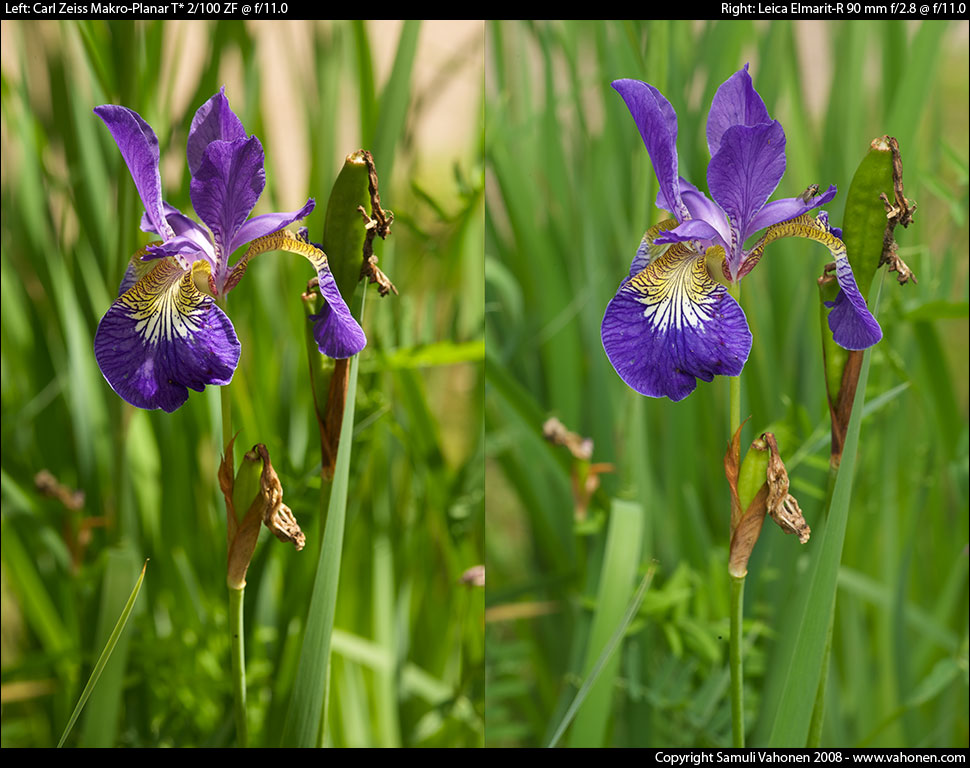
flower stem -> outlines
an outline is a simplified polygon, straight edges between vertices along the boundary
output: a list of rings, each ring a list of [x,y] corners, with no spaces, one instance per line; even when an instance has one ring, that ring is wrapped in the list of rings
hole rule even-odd
[[[743,702],[742,622],[743,618],[743,602],[745,577],[739,577],[731,576],[730,606],[730,639],[729,658],[731,682],[732,728],[732,743],[735,748],[743,748],[745,744],[745,736]]]
[[[231,399],[229,392],[229,385],[225,385],[220,388],[221,397],[222,433],[223,449],[227,448],[232,437]]]
[[[228,384],[220,387],[222,432],[222,442],[224,450],[228,447],[232,436],[231,398]],[[226,311],[227,300],[225,296],[217,296],[215,300],[217,306],[224,312]],[[231,456],[226,456],[230,461],[230,468],[234,469]]]
[[[237,589],[229,587],[229,599],[231,654],[234,697],[234,706],[237,734],[237,743],[239,747],[246,747],[248,742],[246,715],[246,684],[244,638],[244,587]],[[232,439],[231,398],[228,385],[221,387],[223,449],[230,467],[234,471],[233,458],[230,454],[232,447],[230,443]]]
[[[237,746],[246,748],[248,740],[248,732],[246,714],[245,652],[244,646],[243,624],[244,587],[239,589],[229,588],[231,651],[234,698],[234,710],[237,734]]]
[[[744,747],[745,734],[743,700],[743,658],[742,647],[743,633],[742,624],[743,616],[744,576],[737,577],[732,575],[730,597],[730,642],[729,646],[730,688],[732,715],[732,745],[737,748]],[[730,434],[733,438],[741,424],[741,375],[729,378],[730,394]],[[740,306],[740,282],[733,282],[728,290]]]
[[[730,395],[730,432],[729,434],[732,438],[741,423],[741,375],[734,377],[729,377]],[[741,293],[740,282],[731,283],[729,293],[740,306]]]
[[[234,700],[234,708],[238,747],[246,747],[248,742],[248,732],[246,716],[246,692],[244,630],[244,586],[238,589],[229,587],[229,621]],[[222,441],[224,454],[230,468],[230,475],[234,475],[234,462],[231,443],[233,435],[230,385],[220,386]],[[226,296],[216,297],[216,303],[224,312],[226,309]]]

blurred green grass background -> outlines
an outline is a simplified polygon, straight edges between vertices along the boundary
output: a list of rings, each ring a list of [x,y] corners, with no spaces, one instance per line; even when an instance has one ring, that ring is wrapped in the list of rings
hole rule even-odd
[[[787,171],[775,196],[795,196],[812,183],[841,190],[826,210],[838,226],[852,174],[874,138],[889,133],[901,142],[906,194],[919,205],[914,226],[896,232],[901,254],[920,282],[900,287],[886,275],[879,313],[885,339],[873,349],[848,531],[843,552],[822,745],[895,747],[968,746],[968,268],[968,25],[964,22],[488,22],[486,29],[486,459],[487,463],[486,740],[492,746],[546,745],[652,560],[658,571],[611,667],[603,672],[605,692],[572,726],[563,743],[624,746],[728,746],[728,505],[722,460],[728,440],[728,381],[716,378],[679,404],[640,397],[625,387],[608,363],[599,340],[600,321],[647,227],[664,217],[655,209],[656,179],[636,126],[610,82],[623,76],[644,80],[659,88],[678,112],[680,174],[706,191],[706,117],[716,87],[746,63],[771,115],[781,121],[787,135]],[[806,241],[776,243],[743,285],[742,303],[755,339],[742,384],[743,449],[765,428],[776,432],[797,496],[812,528],[819,526],[828,473],[828,417],[822,369],[816,281],[829,254]],[[750,562],[746,599],[746,701],[749,744],[764,743],[773,714],[760,705],[785,627],[781,617],[807,562],[808,551],[767,525]],[[594,442],[593,461],[613,465],[585,509],[577,461],[541,437],[548,416]],[[635,539],[634,551],[618,543],[617,534]]]
[[[129,174],[110,136],[91,111],[99,103],[120,103],[140,113],[160,137],[163,192],[170,203],[190,212],[184,145],[194,110],[222,86],[248,131],[259,136],[266,152],[267,185],[255,212],[295,209],[312,195],[318,206],[304,223],[319,241],[330,188],[345,156],[363,146],[376,156],[383,205],[396,213],[391,239],[376,246],[381,265],[402,296],[368,301],[345,541],[333,647],[328,743],[338,746],[477,746],[483,744],[483,590],[459,582],[464,571],[484,560],[483,359],[483,31],[481,22],[117,23],[4,22],[2,28],[2,513],[2,746],[54,745],[146,556],[150,561],[134,617],[68,744],[90,746],[224,746],[233,740],[225,575],[225,516],[215,474],[220,450],[219,392],[211,386],[173,414],[137,411],[114,395],[96,367],[91,344],[98,320],[110,305],[130,254],[149,237],[137,229],[141,208]],[[320,457],[303,340],[305,322],[300,295],[313,271],[299,258],[277,253],[259,258],[229,298],[228,310],[243,345],[233,395],[239,446],[265,442],[309,544],[299,555],[264,533],[248,576],[246,630],[251,746],[277,746],[296,670],[322,527],[318,511]],[[45,495],[35,478],[43,470],[84,500]]]

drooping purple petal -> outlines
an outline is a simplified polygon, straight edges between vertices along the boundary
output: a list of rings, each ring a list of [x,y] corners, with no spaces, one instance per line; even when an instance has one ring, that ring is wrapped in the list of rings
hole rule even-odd
[[[706,132],[711,157],[715,156],[720,148],[723,134],[733,125],[744,125],[751,126],[772,121],[760,96],[754,88],[746,64],[743,69],[735,73],[719,87],[713,99],[708,119]]]
[[[129,403],[141,408],[174,411],[186,401],[189,388],[201,392],[207,384],[221,385],[228,384],[238,363],[240,346],[231,323],[212,298],[200,292],[195,286],[192,271],[184,271],[173,259],[160,262],[114,302],[100,322],[94,341],[96,358],[103,374],[116,393]],[[194,268],[207,271],[207,261]]]
[[[165,219],[159,170],[159,160],[160,154],[158,140],[153,130],[138,114],[128,108],[116,105],[103,105],[93,109],[109,129],[129,169],[149,220],[151,221],[155,232],[165,239],[172,236],[171,228]]]
[[[834,302],[825,302],[831,309],[828,318],[828,323],[836,343],[846,349],[853,350],[867,349],[882,339],[881,327],[869,310],[866,303],[857,286],[847,255],[843,249],[841,254],[836,257],[836,277],[841,289]]]
[[[230,142],[219,140],[211,142],[205,150],[202,161],[190,183],[190,194],[195,211],[212,232],[218,257],[224,261],[228,256],[228,248],[255,205],[265,185],[264,156],[262,147],[258,139],[254,136],[248,139],[241,139]],[[221,271],[218,265],[214,271]]]
[[[740,246],[751,231],[751,221],[762,208],[779,183],[785,171],[785,134],[779,122],[775,121],[754,126],[734,125],[724,132],[718,152],[711,160],[707,171],[708,184],[712,197],[728,216],[737,240],[728,251],[728,260],[735,275],[740,263]]]
[[[830,233],[840,240],[843,240],[843,233],[840,227],[830,226],[828,215],[826,211],[820,211],[815,220]]]
[[[310,317],[314,322],[313,333],[320,352],[334,359],[349,358],[361,351],[366,345],[367,340],[363,330],[352,315],[341,295],[326,262],[313,264],[317,270],[320,291],[327,304],[320,312]]]
[[[663,208],[674,214],[680,222],[688,215],[678,187],[678,159],[676,147],[677,119],[673,108],[658,90],[649,84],[634,79],[621,79],[613,82],[612,86],[623,98],[637,125],[652,161],[663,200]]]
[[[756,214],[749,224],[749,231],[752,233],[776,224],[796,217],[827,203],[835,197],[837,190],[836,185],[831,185],[825,192],[810,199],[807,203],[800,197],[779,199],[768,203]]]
[[[311,197],[301,209],[291,212],[262,214],[247,220],[236,233],[227,251],[229,253],[246,244],[260,237],[276,232],[305,217],[311,213],[315,206],[315,200]]]
[[[194,176],[202,162],[205,150],[212,141],[233,141],[247,138],[246,132],[240,120],[231,109],[223,87],[196,111],[188,134],[187,155],[190,172]]]
[[[224,292],[228,293],[238,282],[247,269],[249,261],[259,254],[279,250],[302,255],[311,263],[317,275],[320,291],[327,304],[321,312],[314,316],[314,335],[320,351],[329,357],[337,359],[351,357],[366,346],[366,336],[346,305],[333,278],[325,253],[305,239],[297,237],[286,230],[280,230],[252,241],[242,258],[235,264],[225,280]]]
[[[608,306],[602,323],[601,336],[606,353],[617,372],[627,385],[643,395],[681,400],[695,390],[697,378],[710,382],[715,375],[740,375],[753,342],[743,311],[726,290],[709,276],[703,255],[677,244],[632,278],[624,282]]]

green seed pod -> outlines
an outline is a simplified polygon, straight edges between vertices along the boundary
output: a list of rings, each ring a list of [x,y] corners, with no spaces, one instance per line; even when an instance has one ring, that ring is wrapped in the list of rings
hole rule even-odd
[[[364,150],[358,150],[347,157],[332,189],[327,207],[322,245],[337,285],[345,302],[351,307],[351,300],[361,275],[362,255],[366,232],[360,207],[369,212],[370,201],[368,164],[366,160],[367,154]]]
[[[892,154],[887,135],[873,140],[869,151],[858,166],[849,189],[843,220],[843,238],[856,282],[862,295],[866,298],[882,256],[884,234],[886,227],[886,209],[880,197],[880,192],[893,199],[893,179]]]
[[[761,436],[753,441],[742,462],[738,478],[738,495],[741,507],[742,514],[748,507],[766,481],[769,458],[768,445]]]
[[[260,490],[260,478],[263,466],[261,459],[255,451],[249,451],[244,456],[235,477],[232,492],[233,505],[237,520],[241,523]]]

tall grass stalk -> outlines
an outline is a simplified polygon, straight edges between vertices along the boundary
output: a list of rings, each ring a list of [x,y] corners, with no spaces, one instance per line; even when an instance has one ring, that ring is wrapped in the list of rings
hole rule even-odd
[[[356,402],[359,359],[358,355],[351,359],[344,412],[333,482],[321,484],[320,504],[326,507],[326,523],[311,597],[308,608],[306,629],[297,668],[297,676],[282,735],[281,747],[304,747],[323,746],[326,738],[326,717],[331,677],[331,643],[339,588],[341,559],[343,550]],[[366,291],[360,291],[359,317],[362,321]]]

